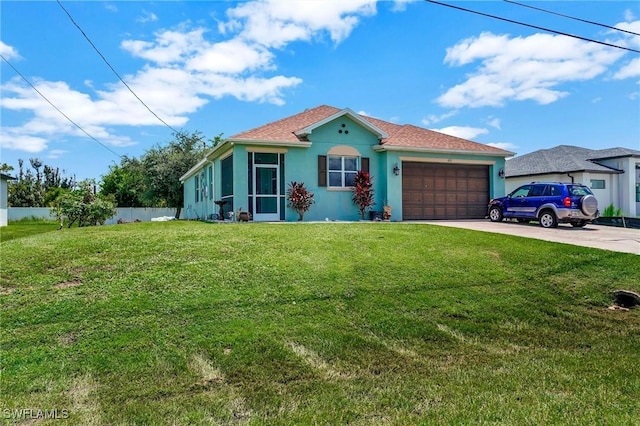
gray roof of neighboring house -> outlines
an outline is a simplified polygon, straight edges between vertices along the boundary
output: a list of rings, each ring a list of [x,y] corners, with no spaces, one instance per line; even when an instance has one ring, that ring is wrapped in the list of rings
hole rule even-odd
[[[598,150],[594,150],[568,145],[561,145],[553,148],[540,150],[527,154],[507,159],[505,167],[505,176],[509,177],[558,173],[565,173],[582,171],[606,173],[622,173],[619,170],[596,163],[595,160],[603,160],[609,158],[632,157],[640,157],[640,151],[624,148],[613,148]]]
[[[6,174],[2,173],[0,173],[0,178],[4,179],[5,180],[16,180],[16,178]]]

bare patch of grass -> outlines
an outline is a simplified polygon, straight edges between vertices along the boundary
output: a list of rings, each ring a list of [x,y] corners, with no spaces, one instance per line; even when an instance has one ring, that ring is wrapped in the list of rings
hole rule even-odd
[[[58,289],[64,289],[68,288],[75,287],[82,285],[82,281],[81,280],[76,278],[72,280],[59,283],[53,286],[53,288]]]
[[[308,365],[314,369],[320,372],[325,379],[340,379],[351,378],[350,374],[339,371],[321,358],[318,354],[302,345],[292,342],[286,342],[286,346],[290,349]]]
[[[98,401],[97,390],[98,392],[98,384],[89,373],[74,379],[68,392],[68,396],[71,401],[70,417],[75,423],[90,426],[98,426],[104,424],[101,414],[103,411]]]
[[[191,359],[189,365],[190,369],[199,375],[202,379],[202,383],[206,385],[210,383],[224,383],[225,379],[224,375],[219,368],[215,367],[208,358],[201,354],[195,354]]]

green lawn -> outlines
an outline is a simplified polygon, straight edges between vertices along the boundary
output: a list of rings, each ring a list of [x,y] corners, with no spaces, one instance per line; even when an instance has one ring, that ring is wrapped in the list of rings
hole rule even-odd
[[[25,220],[9,222],[8,226],[0,227],[0,242],[11,240],[17,238],[23,238],[29,236],[53,231],[59,229],[59,223],[60,222],[36,219],[37,220]]]
[[[610,290],[621,288],[639,290],[640,264],[637,256],[494,234],[416,224],[378,223],[266,224],[210,224],[181,221],[67,229],[3,241],[0,298],[2,315],[0,405],[3,422],[16,423],[26,420],[6,410],[65,410],[70,424],[357,424],[639,424],[640,414],[640,308],[626,312],[608,310]],[[58,419],[37,424],[60,424]]]

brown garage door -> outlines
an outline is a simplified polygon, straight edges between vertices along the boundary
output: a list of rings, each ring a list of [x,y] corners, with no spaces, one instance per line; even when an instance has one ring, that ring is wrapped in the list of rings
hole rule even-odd
[[[403,220],[454,219],[462,219],[483,218],[486,214],[487,205],[489,200],[489,167],[482,165],[458,165],[403,162],[402,174]]]

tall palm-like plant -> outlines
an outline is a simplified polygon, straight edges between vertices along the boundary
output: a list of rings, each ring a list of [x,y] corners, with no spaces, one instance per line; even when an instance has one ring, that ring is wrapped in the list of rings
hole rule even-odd
[[[359,211],[362,220],[365,220],[365,213],[367,209],[375,204],[374,199],[374,191],[372,185],[372,178],[368,172],[360,170],[355,176],[353,184],[353,195],[352,199]]]

